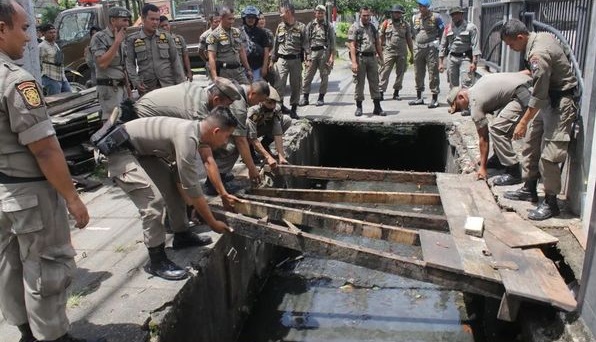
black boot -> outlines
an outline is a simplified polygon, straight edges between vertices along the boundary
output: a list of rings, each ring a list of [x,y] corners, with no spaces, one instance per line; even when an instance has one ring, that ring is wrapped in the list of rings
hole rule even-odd
[[[357,107],[355,112],[355,116],[360,117],[358,116],[362,116],[363,113],[362,108],[362,101],[356,101],[356,105]]]
[[[396,100],[400,101],[402,100],[400,96],[399,95],[399,91],[397,90],[395,90],[393,94],[393,99]]]
[[[299,116],[297,114],[297,105],[292,103],[290,112],[289,114],[292,119],[299,119]]]
[[[373,114],[375,115],[386,116],[386,112],[383,111],[380,104],[380,100],[379,99],[375,99],[374,101],[373,99],[374,107]]]
[[[18,328],[21,334],[21,338],[20,338],[19,342],[37,342],[37,341],[33,335],[29,325],[30,324],[27,323],[20,325],[19,324]]]
[[[517,190],[513,191],[508,191],[503,194],[504,198],[512,200],[525,201],[529,201],[534,203],[538,202],[537,187],[537,180],[529,180],[524,183],[523,187]]]
[[[486,167],[489,169],[505,169],[506,167],[502,164],[501,163],[497,155],[495,154],[494,154],[487,160]]]
[[[538,221],[547,219],[554,216],[559,216],[560,212],[557,201],[556,195],[552,195],[546,194],[544,199],[539,205],[536,209],[529,211],[528,215],[528,219]]]
[[[413,100],[408,103],[410,105],[423,105],[424,103],[424,101],[422,97],[422,93],[421,91],[417,91],[417,96],[416,100]]]
[[[208,236],[199,235],[188,231],[176,233],[175,232],[172,247],[174,249],[180,249],[188,247],[202,246],[207,245],[212,243],[212,239]]]
[[[107,342],[107,341],[104,337],[99,338],[87,339],[76,338],[67,333],[59,338],[54,340],[50,340],[40,341],[41,342]]]
[[[304,106],[309,105],[309,95],[308,93],[304,93],[302,98],[299,103],[299,106]]]
[[[188,273],[185,269],[181,268],[174,263],[170,260],[168,258],[165,252],[165,244],[163,243],[158,246],[148,248],[149,255],[150,261],[145,267],[146,272],[161,278],[168,280],[179,280],[183,279],[187,277]]]
[[[378,100],[383,101],[384,101],[384,93],[382,90],[380,93],[380,99]]]
[[[283,114],[290,114],[291,110],[282,103],[281,110]]]
[[[438,98],[438,94],[432,94],[432,100],[430,104],[428,106],[429,109],[433,109],[439,107]]]
[[[521,175],[520,167],[519,163],[506,167],[506,173],[495,177],[493,184],[497,186],[514,185],[522,182]]]
[[[324,104],[324,98],[325,94],[319,94],[318,100],[317,101],[316,106],[323,106]]]

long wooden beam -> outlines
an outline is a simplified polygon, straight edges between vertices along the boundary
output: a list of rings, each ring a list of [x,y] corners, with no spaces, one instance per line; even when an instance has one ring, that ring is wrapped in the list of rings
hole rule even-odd
[[[423,261],[418,260],[355,245],[303,232],[299,235],[289,228],[259,221],[256,219],[233,213],[216,210],[212,210],[217,217],[224,220],[234,229],[234,233],[239,235],[303,252],[346,262],[376,270],[394,274],[421,281],[430,282],[452,289],[497,298],[501,298],[504,292],[502,284],[484,279],[469,277],[457,272],[448,271],[429,266]]]
[[[328,214],[375,223],[384,224],[395,226],[408,227],[448,232],[449,228],[447,220],[445,216],[441,215],[418,213],[375,208],[352,205],[328,203],[271,197],[243,194],[237,196],[249,200],[274,204],[300,209]]]
[[[371,181],[379,181],[403,183],[411,183],[428,185],[432,185],[436,184],[436,177],[434,173],[396,171],[374,170],[365,169],[345,168],[322,167],[312,166],[286,165],[278,165],[274,172],[279,175],[286,175],[313,179],[334,180]]]
[[[326,202],[340,202],[373,203],[396,204],[427,205],[437,205],[441,204],[440,198],[439,194],[419,193],[390,192],[354,191],[322,190],[288,189],[261,188],[249,190],[251,194],[273,197]]]
[[[269,220],[278,221],[287,221],[296,225],[302,225],[310,227],[316,227],[331,230],[343,234],[363,236],[368,238],[384,240],[403,244],[414,245],[420,245],[420,240],[418,234],[415,230],[391,226],[336,216],[275,205],[245,200],[241,202],[237,202],[234,207],[237,212],[245,215],[259,218],[267,216]]]

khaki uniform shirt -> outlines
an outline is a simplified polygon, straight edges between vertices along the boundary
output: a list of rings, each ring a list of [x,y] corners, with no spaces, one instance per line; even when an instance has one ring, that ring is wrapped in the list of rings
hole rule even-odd
[[[549,92],[569,90],[577,87],[577,81],[572,67],[562,46],[551,34],[544,32],[538,33],[532,32],[529,36],[524,57],[527,62],[532,73],[533,87],[532,97],[529,103],[529,107],[536,108],[543,108],[550,104]]]
[[[130,137],[130,142],[139,156],[153,156],[162,158],[171,163],[176,162],[178,176],[183,189],[186,190],[191,197],[201,197],[202,193],[197,165],[202,164],[198,150],[200,143],[200,131],[198,122],[176,118],[166,117],[153,117],[151,118],[143,118],[126,122],[124,126]]]
[[[306,31],[308,43],[308,47],[307,52],[309,55],[318,54],[323,54],[327,51],[335,50],[335,33],[333,27],[325,21],[319,23],[316,19],[308,23],[306,27]],[[314,47],[324,47],[324,50],[314,51],[310,50]]]
[[[183,56],[187,49],[187,45],[184,38],[180,35],[176,34],[172,34],[178,53],[179,59],[181,61],[182,65],[184,64],[183,60]]]
[[[126,40],[126,68],[131,81],[134,86],[138,86],[141,82],[150,83],[157,81],[163,86],[173,85],[183,82],[185,78],[182,68],[182,64],[179,62],[177,49],[173,38],[169,33],[158,31],[152,36],[147,36],[141,27],[140,30],[130,35]]]
[[[468,51],[472,51],[472,55],[475,56],[482,54],[479,47],[479,41],[478,30],[475,25],[464,20],[459,26],[455,26],[453,23],[449,24],[443,32],[439,53],[439,57],[445,57],[449,52],[464,53]]]
[[[208,107],[208,88],[204,88],[197,84],[192,82],[185,82],[180,84],[154,90],[141,97],[134,105],[139,117],[147,117],[164,116],[173,117],[191,120],[202,120],[209,114],[210,110]]]
[[[403,17],[396,21],[389,19],[383,22],[379,31],[381,36],[385,38],[384,47],[385,51],[398,52],[407,52],[407,38],[412,36],[410,25]]]
[[[301,55],[303,50],[308,51],[308,41],[306,31],[306,26],[301,22],[297,21],[292,25],[287,24],[282,21],[277,27],[273,44],[273,58],[276,59],[278,55]]]
[[[208,36],[211,34],[212,30],[213,29],[209,28],[200,35],[198,49],[199,47],[199,51],[207,51],[207,43],[206,41]]]
[[[120,48],[110,63],[108,68],[102,69],[96,64],[96,78],[101,79],[124,80],[125,75],[124,45],[122,43]],[[97,33],[91,38],[90,47],[91,53],[94,59],[95,60],[105,54],[114,43],[115,38],[113,31],[109,28],[107,28]]]
[[[528,98],[523,99],[519,97],[517,91],[519,87],[531,88],[531,77],[520,73],[497,73],[486,75],[482,77],[468,90],[469,102],[469,107],[472,119],[478,129],[488,125],[486,114],[495,112],[505,107],[511,101],[515,99],[521,101],[524,106],[527,106]]]
[[[41,88],[36,82],[33,76],[24,69],[15,64],[12,59],[0,52],[0,142],[0,172],[10,176],[19,177],[39,177],[43,176],[36,160],[27,145],[56,134],[51,121],[47,114],[44,100],[42,96]]]
[[[238,136],[247,137],[247,129],[245,124],[247,119],[247,114],[248,104],[246,99],[248,86],[246,85],[240,85],[241,91],[241,99],[235,101],[231,104],[229,108],[232,113],[236,118],[238,122],[238,125],[232,134],[232,136]]]
[[[432,13],[428,16],[423,18],[421,14],[420,13],[413,15],[412,26],[413,34],[416,45],[428,44],[440,39],[442,33],[443,27],[443,22],[438,14]]]
[[[270,110],[261,104],[249,107],[248,111],[246,124],[248,132],[248,138],[252,140],[256,139],[262,135],[266,135],[266,132],[263,132],[263,129],[269,126],[271,127],[271,135],[274,136],[283,134],[282,123],[281,125],[282,119],[281,106],[277,105],[273,110]]]
[[[241,67],[240,52],[243,48],[242,35],[240,29],[233,27],[228,31],[219,26],[210,33],[206,40],[208,51],[214,51],[216,54],[216,58],[217,62],[228,63],[238,63]]]
[[[378,37],[378,33],[375,27],[370,23],[364,27],[360,21],[355,21],[351,26],[348,31],[348,42],[355,41],[356,43],[356,52],[376,52],[376,40]]]

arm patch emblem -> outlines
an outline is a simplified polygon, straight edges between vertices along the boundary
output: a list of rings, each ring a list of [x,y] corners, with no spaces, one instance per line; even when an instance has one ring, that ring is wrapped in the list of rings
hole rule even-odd
[[[25,81],[15,85],[18,93],[20,94],[28,110],[29,109],[35,109],[43,106],[43,104],[39,90],[36,83],[33,81]]]

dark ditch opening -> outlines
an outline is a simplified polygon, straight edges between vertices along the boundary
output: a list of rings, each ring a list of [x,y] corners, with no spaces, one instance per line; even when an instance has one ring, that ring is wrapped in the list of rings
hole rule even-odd
[[[496,303],[483,297],[464,294],[440,287],[358,267],[332,260],[323,259],[287,250],[271,273],[254,303],[237,342],[282,341],[416,341],[490,342],[505,340],[518,341],[518,327],[489,318],[497,315],[492,309]],[[297,164],[352,168],[430,172],[451,172],[457,170],[455,148],[449,145],[445,125],[374,125],[315,123],[313,131],[292,161]],[[290,184],[293,187],[329,188],[328,182],[314,181],[307,184]],[[327,236],[363,246],[371,243],[365,239]],[[395,251],[399,248],[375,240],[380,250]]]

